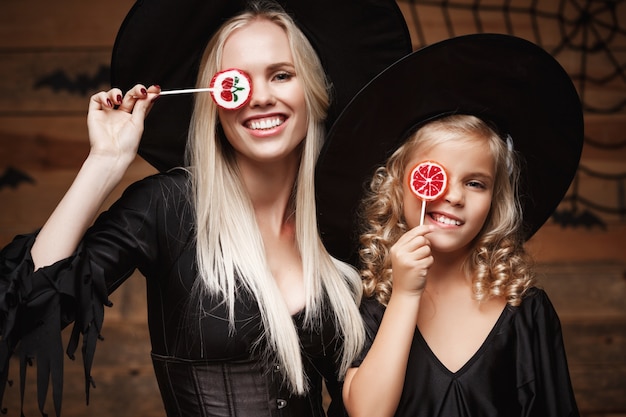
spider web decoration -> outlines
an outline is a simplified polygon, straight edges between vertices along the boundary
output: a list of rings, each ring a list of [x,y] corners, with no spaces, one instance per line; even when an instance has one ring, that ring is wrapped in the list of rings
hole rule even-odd
[[[626,117],[626,0],[397,0],[407,20],[415,49],[447,38],[472,33],[504,33],[520,37],[536,43],[554,56],[567,71],[577,88],[585,115],[610,115]],[[614,216],[622,222],[626,221],[626,173],[603,172],[599,168],[592,169],[581,164],[568,194],[563,200],[571,208],[559,208],[552,217],[554,221],[564,227],[599,227],[606,230],[606,224],[600,217]],[[614,129],[609,136],[604,131],[601,138],[593,137],[593,133],[586,132],[585,145],[604,151],[623,151],[626,146],[626,134],[623,129]],[[594,189],[608,190],[607,194],[615,197],[612,201],[600,203],[596,199],[583,195],[586,187],[581,186],[581,179],[584,184],[594,183]]]

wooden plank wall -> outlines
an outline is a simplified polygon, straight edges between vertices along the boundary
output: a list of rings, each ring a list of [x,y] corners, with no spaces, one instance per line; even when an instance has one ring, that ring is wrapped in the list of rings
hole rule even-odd
[[[0,246],[4,246],[17,234],[31,231],[41,226],[71,182],[88,150],[85,118],[89,94],[107,88],[110,54],[118,27],[134,1],[86,2],[82,0],[63,0],[53,3],[42,0],[1,0],[0,5],[0,198]],[[603,226],[592,222],[564,228],[555,221],[548,222],[527,245],[538,261],[541,280],[561,315],[576,394],[584,417],[626,416],[626,224],[623,213],[595,212]],[[113,295],[114,308],[108,309],[104,334],[107,339],[98,349],[93,372],[99,387],[92,392],[90,408],[85,408],[79,363],[67,363],[64,415],[112,415],[131,410],[133,415],[162,416],[163,412],[150,366],[148,341],[145,326],[146,312],[142,276],[132,278]],[[399,0],[416,48],[451,36],[449,22],[453,22],[454,35],[484,31],[507,33],[513,28],[513,34],[538,42],[534,29],[540,27],[542,45],[549,49],[557,48],[565,30],[580,20],[579,12],[565,1],[551,0],[539,2],[544,18],[533,19],[518,11],[527,9],[532,0],[498,0],[443,2]],[[617,112],[585,112],[586,135],[593,140],[585,145],[582,164],[591,170],[618,177],[626,171],[626,111],[623,107],[626,94],[624,71],[626,64],[626,0],[588,3],[612,5],[614,13],[601,11],[586,15],[608,23],[601,32],[610,48],[610,54],[588,54],[589,71],[598,78],[622,71],[603,85],[587,85],[584,91],[587,105],[600,108],[622,103]],[[604,206],[624,209],[624,181],[602,180],[580,171],[578,187],[569,191]],[[114,200],[129,183],[155,171],[139,157],[108,203]],[[575,48],[562,48],[556,57],[572,75],[579,73],[581,57]],[[5,400],[10,416],[18,415],[19,400],[15,384]],[[38,415],[35,400],[26,402],[26,415]],[[9,180],[12,168],[26,175],[26,179]],[[441,9],[441,3],[480,6]],[[29,399],[35,399],[33,383],[27,386]],[[566,16],[561,22],[552,18],[558,12]],[[501,6],[505,3],[510,6],[504,19]],[[606,29],[616,21],[620,31]],[[566,202],[559,209],[570,210],[573,204]],[[606,146],[591,146],[594,141]]]

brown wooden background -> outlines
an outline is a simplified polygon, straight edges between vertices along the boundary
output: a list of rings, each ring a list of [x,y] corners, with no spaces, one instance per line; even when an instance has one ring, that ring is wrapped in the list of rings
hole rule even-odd
[[[584,85],[585,103],[592,107],[618,107],[614,112],[585,112],[586,133],[590,140],[584,148],[582,165],[592,171],[604,173],[609,179],[598,178],[581,171],[576,194],[602,206],[615,208],[617,212],[593,212],[603,225],[591,223],[565,227],[551,220],[527,244],[537,260],[543,283],[561,316],[572,376],[580,409],[584,416],[626,416],[626,222],[624,218],[626,180],[612,180],[626,174],[626,76],[626,4],[625,0],[589,2],[583,11],[573,1],[543,0],[538,8],[545,13],[536,20],[523,13],[533,0],[498,0],[443,2],[399,0],[416,48],[450,36],[481,31],[511,33],[531,40],[551,51],[558,46],[564,29],[571,29],[576,22],[598,20],[606,49],[586,55],[589,76],[609,78],[603,85]],[[129,0],[89,1],[0,0],[0,179],[0,247],[6,244],[17,234],[31,231],[42,225],[72,180],[88,150],[85,118],[89,94],[108,87],[109,58],[117,29],[133,2]],[[149,357],[143,277],[136,275],[112,296],[115,307],[107,310],[103,341],[98,348],[93,373],[98,388],[92,390],[90,407],[85,407],[81,365],[67,360],[63,416],[164,416]],[[580,72],[581,54],[575,47],[580,37],[555,55],[572,76]],[[9,416],[19,416],[18,363],[12,362],[11,379],[15,381],[4,396]],[[126,185],[155,171],[139,158],[111,199],[115,199]],[[26,416],[38,415],[32,377],[27,387]],[[31,179],[7,182],[11,168],[27,175]],[[479,7],[440,8],[441,3],[469,5],[476,3]],[[590,9],[608,4],[608,12]],[[610,22],[617,23],[618,30],[609,30]],[[567,201],[561,207],[567,211],[573,206]],[[551,16],[559,13],[565,18],[559,21]],[[447,21],[454,21],[452,35]],[[49,400],[46,411],[53,413]],[[501,5],[509,4],[504,14]],[[541,39],[535,37],[539,27]]]

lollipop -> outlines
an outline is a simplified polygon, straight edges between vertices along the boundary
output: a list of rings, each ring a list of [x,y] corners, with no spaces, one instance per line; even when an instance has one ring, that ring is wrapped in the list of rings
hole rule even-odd
[[[251,80],[248,74],[240,69],[233,68],[218,72],[214,75],[208,88],[203,88],[185,89],[162,91],[159,95],[167,95],[188,93],[201,92],[210,92],[213,99],[216,104],[226,110],[235,110],[241,108],[250,100],[252,88]]]
[[[409,178],[409,188],[418,198],[422,199],[421,215],[420,226],[424,221],[426,201],[432,201],[441,197],[445,192],[447,185],[447,174],[442,165],[434,161],[424,161],[417,164],[411,171]]]

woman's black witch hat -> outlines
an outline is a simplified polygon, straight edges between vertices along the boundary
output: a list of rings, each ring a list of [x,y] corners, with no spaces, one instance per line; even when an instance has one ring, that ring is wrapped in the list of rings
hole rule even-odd
[[[137,83],[158,85],[164,90],[195,87],[201,56],[208,41],[224,21],[245,9],[247,0],[140,0],[135,3],[122,24],[115,41],[111,62],[112,86],[127,90]],[[400,9],[394,0],[276,0],[294,19],[316,50],[333,86],[332,101],[327,120],[328,127],[354,94],[383,69],[412,50],[409,32]],[[182,165],[193,102],[192,95],[178,95],[161,99],[152,109],[145,122],[145,128],[138,153],[160,171]]]

